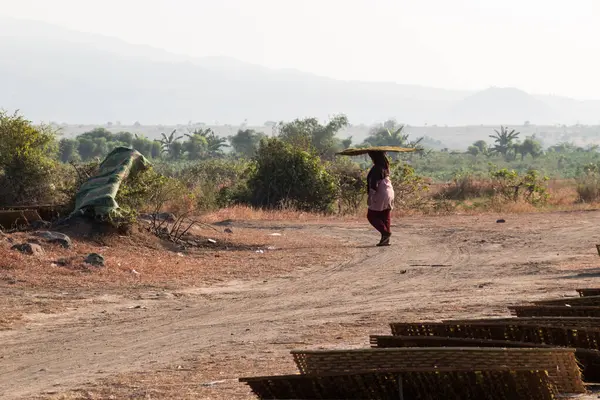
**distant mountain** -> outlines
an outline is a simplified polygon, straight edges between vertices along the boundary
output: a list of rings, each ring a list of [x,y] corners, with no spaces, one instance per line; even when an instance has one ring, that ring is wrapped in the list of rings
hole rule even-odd
[[[253,124],[309,116],[325,118],[335,113],[346,113],[353,124],[370,123],[391,118],[413,125],[504,124],[521,124],[527,120],[535,124],[576,123],[599,123],[600,102],[581,102],[571,99],[530,95],[517,89],[488,89],[481,92],[456,91],[382,82],[377,83],[334,80],[294,70],[275,70],[223,57],[195,58],[171,53],[147,46],[132,45],[120,40],[99,35],[77,32],[40,22],[0,19],[0,107],[9,110],[20,109],[27,117],[35,120],[77,123],[103,123],[108,121],[139,122],[146,124],[198,122],[235,124],[247,119]]]
[[[471,95],[453,105],[446,119],[452,124],[460,123],[479,124],[486,124],[490,123],[501,124],[521,124],[525,121],[559,122],[560,118],[560,110],[553,109],[551,106],[519,89],[511,88],[490,88]]]

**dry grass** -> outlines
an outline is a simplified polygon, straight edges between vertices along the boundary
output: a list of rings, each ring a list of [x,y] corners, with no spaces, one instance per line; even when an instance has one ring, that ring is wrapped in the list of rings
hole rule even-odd
[[[365,210],[354,215],[347,215],[341,216],[333,214],[326,214],[310,213],[289,209],[281,209],[271,210],[256,208],[245,206],[232,206],[204,215],[202,220],[208,223],[212,223],[230,220],[235,221],[275,221],[300,222],[305,223],[327,221],[356,221],[362,214],[366,214]]]

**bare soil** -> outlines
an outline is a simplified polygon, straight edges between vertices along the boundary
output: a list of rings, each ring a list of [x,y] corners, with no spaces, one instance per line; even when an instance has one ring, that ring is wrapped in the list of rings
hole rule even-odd
[[[392,247],[376,248],[377,236],[365,222],[233,222],[232,229],[253,238],[257,246],[274,246],[278,249],[257,254],[254,247],[239,252],[221,250],[195,257],[198,264],[217,260],[224,269],[210,268],[207,275],[182,266],[182,275],[159,275],[170,282],[162,286],[156,279],[136,286],[118,286],[109,279],[129,279],[130,264],[94,279],[96,272],[71,279],[87,279],[90,287],[72,286],[61,295],[56,289],[43,289],[53,281],[30,282],[18,265],[1,270],[5,277],[12,273],[10,282],[0,279],[4,302],[18,308],[26,301],[37,301],[47,293],[56,303],[45,313],[36,308],[22,308],[23,318],[0,333],[0,399],[252,399],[249,389],[236,381],[238,377],[296,372],[289,353],[290,349],[368,347],[368,334],[389,334],[389,321],[414,321],[508,315],[507,305],[576,294],[574,288],[599,286],[600,269],[595,245],[600,242],[600,212],[556,212],[534,214],[396,218]],[[147,266],[160,255],[163,270],[182,257],[169,250],[114,246],[110,260],[122,262],[137,252],[148,252]],[[79,242],[80,249],[91,250],[92,245]],[[281,232],[281,237],[269,236],[273,232]],[[501,216],[507,223],[495,223]]]

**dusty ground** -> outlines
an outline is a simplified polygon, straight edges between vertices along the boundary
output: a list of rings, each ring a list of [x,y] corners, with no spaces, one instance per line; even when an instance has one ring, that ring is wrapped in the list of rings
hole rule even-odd
[[[233,223],[233,229],[244,231],[262,245],[275,244],[278,249],[261,254],[250,248],[237,259],[238,269],[255,273],[235,275],[236,266],[228,265],[225,251],[198,258],[201,263],[215,257],[227,267],[220,277],[218,268],[210,268],[211,280],[196,278],[193,270],[170,278],[171,285],[161,286],[152,280],[125,291],[110,283],[110,276],[95,278],[94,272],[81,277],[90,281],[90,288],[65,289],[60,306],[43,313],[27,314],[21,323],[14,322],[0,336],[0,398],[95,399],[252,399],[246,387],[235,382],[237,377],[295,372],[288,350],[297,348],[368,347],[368,334],[388,334],[388,322],[507,315],[507,304],[574,294],[577,287],[599,286],[600,269],[595,245],[600,242],[600,212],[559,212],[555,213],[502,216],[507,223],[497,224],[495,215],[397,218],[392,248],[373,248],[376,237],[365,223],[334,222],[314,223]],[[3,271],[13,281],[0,280],[0,290],[16,302],[42,294],[41,285],[20,277],[19,266]],[[180,256],[162,251],[163,267]],[[282,237],[269,237],[270,232],[282,232]],[[185,287],[185,275],[191,283]]]

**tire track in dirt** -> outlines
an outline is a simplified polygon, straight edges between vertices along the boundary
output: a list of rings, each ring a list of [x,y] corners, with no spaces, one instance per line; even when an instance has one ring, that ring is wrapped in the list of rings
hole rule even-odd
[[[583,241],[595,236],[600,213],[582,216],[566,215],[561,222],[543,215],[524,217],[530,222],[508,228],[489,224],[477,227],[475,218],[425,218],[401,220],[394,230],[394,245],[386,248],[371,247],[378,236],[368,229],[348,229],[342,224],[302,227],[307,233],[346,239],[338,251],[347,253],[348,261],[327,267],[318,266],[267,281],[238,282],[205,288],[191,289],[181,298],[133,301],[120,299],[46,319],[14,331],[0,332],[0,397],[4,399],[27,397],[48,389],[61,390],[116,373],[157,368],[199,353],[224,354],[235,356],[235,344],[239,342],[261,344],[289,341],[301,342],[311,329],[328,322],[380,326],[384,332],[390,320],[416,319],[490,312],[502,308],[516,292],[523,298],[534,293],[531,287],[543,278],[512,268],[507,276],[498,266],[515,265],[529,259],[547,259],[549,263],[560,262],[585,251],[590,245]],[[586,280],[556,281],[554,290],[580,284]],[[564,255],[548,257],[547,246],[559,247]],[[558,277],[559,272],[552,270],[544,278]],[[537,238],[528,245],[523,239],[533,236]],[[148,309],[128,309],[141,304]],[[541,225],[535,230],[528,228],[533,224]],[[441,264],[449,267],[432,267]]]

